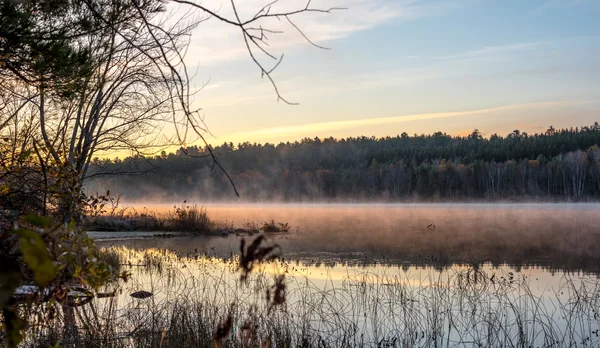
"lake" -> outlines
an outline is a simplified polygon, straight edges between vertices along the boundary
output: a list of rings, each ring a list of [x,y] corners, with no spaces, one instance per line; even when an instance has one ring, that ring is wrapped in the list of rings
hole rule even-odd
[[[239,226],[271,220],[289,223],[292,227],[290,234],[270,236],[268,243],[281,247],[281,260],[257,266],[246,282],[241,281],[238,260],[242,238],[250,241],[253,237],[207,237],[175,236],[168,238],[153,238],[151,232],[131,233],[89,232],[100,246],[116,250],[131,269],[132,278],[118,298],[119,308],[143,308],[148,313],[176,315],[181,308],[190,313],[190,305],[196,309],[193,319],[212,318],[207,328],[214,330],[225,317],[232,316],[236,328],[227,339],[230,344],[242,337],[248,316],[257,316],[253,336],[287,339],[290,345],[301,345],[303,339],[315,346],[409,346],[430,347],[487,346],[599,346],[600,254],[599,204],[258,204],[254,205],[210,204],[205,207],[210,218]],[[272,306],[279,274],[285,285],[285,304]],[[141,288],[156,294],[151,300],[133,300],[126,295]],[[174,208],[170,205],[135,206],[138,211],[146,209],[158,212]],[[269,327],[280,329],[276,335]],[[271,302],[264,298],[267,290]]]
[[[210,218],[219,221],[226,221],[238,226],[272,220],[289,223],[292,228],[289,235],[272,237],[281,246],[285,258],[312,260],[317,262],[382,263],[415,264],[436,266],[489,263],[494,265],[537,266],[553,270],[600,272],[600,204],[330,204],[258,204],[254,205],[213,204],[204,206]],[[239,237],[219,238],[184,237],[169,239],[147,239],[148,233],[108,233],[91,233],[91,237],[119,239],[108,243],[140,248],[166,248],[173,251],[186,252],[195,249],[224,256],[239,252]],[[173,209],[173,205],[145,205],[146,209],[158,212]],[[144,207],[138,204],[135,209],[142,212]]]

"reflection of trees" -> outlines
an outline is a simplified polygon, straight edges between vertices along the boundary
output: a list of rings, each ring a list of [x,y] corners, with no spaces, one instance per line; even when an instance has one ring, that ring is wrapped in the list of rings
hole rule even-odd
[[[366,266],[378,264],[401,267],[433,267],[437,269],[445,269],[453,265],[480,265],[488,264],[494,267],[509,266],[517,270],[524,268],[539,268],[554,272],[562,271],[600,273],[600,257],[593,246],[600,244],[600,239],[586,218],[573,225],[573,217],[553,212],[562,223],[548,222],[542,225],[543,215],[529,221],[518,222],[518,217],[499,217],[497,224],[508,224],[510,228],[488,229],[485,216],[481,218],[481,229],[466,225],[448,229],[441,220],[437,225],[435,232],[427,230],[423,225],[420,230],[416,225],[422,224],[418,215],[405,223],[405,228],[392,228],[384,231],[380,225],[373,223],[370,230],[362,230],[359,222],[350,220],[342,227],[323,220],[318,222],[319,230],[307,224],[299,226],[292,222],[294,228],[299,227],[303,230],[301,235],[292,234],[288,237],[272,237],[273,241],[280,245],[284,253],[285,261],[291,263],[299,262],[312,266],[322,265],[327,266],[339,265]],[[118,242],[99,242],[100,245],[120,245],[141,250],[152,248],[166,248],[186,257],[204,256],[227,258],[238,253],[238,243],[229,239],[206,237],[180,237],[166,239],[126,240]],[[190,245],[199,246],[195,251]],[[323,217],[314,216],[318,220]]]

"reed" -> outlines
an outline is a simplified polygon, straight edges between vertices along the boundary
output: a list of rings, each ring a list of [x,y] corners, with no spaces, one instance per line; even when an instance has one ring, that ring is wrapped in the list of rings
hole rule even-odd
[[[114,298],[96,300],[89,306],[77,308],[78,331],[67,339],[59,329],[36,330],[37,335],[29,335],[28,347],[37,347],[60,341],[63,347],[213,347],[220,347],[576,347],[596,347],[600,345],[598,334],[600,326],[600,282],[597,277],[563,274],[557,287],[538,291],[522,274],[495,270],[492,274],[475,265],[448,269],[442,272],[429,270],[426,277],[417,277],[398,268],[347,268],[343,276],[331,267],[308,267],[300,263],[277,261],[257,265],[244,282],[240,277],[239,261],[236,257],[224,259],[192,255],[180,255],[164,250],[136,250],[124,248],[112,248],[112,252],[118,252],[124,265],[131,265],[132,277],[129,282],[115,285],[120,295]],[[265,297],[266,289],[273,289],[273,278],[285,274],[286,300],[283,305],[272,307]],[[131,298],[128,294],[141,289],[154,293],[153,297],[143,300]],[[217,328],[229,325],[229,330],[215,343]]]
[[[174,206],[172,210],[162,213],[150,212],[146,211],[140,212],[134,209],[121,209],[109,214],[101,215],[95,217],[87,222],[85,226],[86,230],[105,231],[167,231],[184,232],[198,234],[209,234],[213,232],[215,225],[208,216],[204,208],[196,204],[190,204],[183,203],[179,206]]]

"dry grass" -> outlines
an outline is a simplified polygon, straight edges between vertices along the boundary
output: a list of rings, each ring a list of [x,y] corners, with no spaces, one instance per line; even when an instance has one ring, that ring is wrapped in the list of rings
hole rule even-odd
[[[289,232],[291,227],[290,227],[288,223],[285,223],[275,222],[275,220],[272,220],[264,222],[260,229],[262,232],[269,233],[284,233]]]
[[[95,231],[126,232],[138,231],[153,232],[157,231],[164,232],[180,232],[204,235],[236,234],[241,235],[253,235],[261,232],[270,233],[288,233],[292,227],[287,223],[278,222],[274,220],[266,221],[260,226],[253,222],[245,222],[241,227],[237,227],[230,221],[214,221],[210,219],[205,208],[196,204],[188,204],[184,201],[181,205],[172,207],[172,209],[158,212],[148,210],[143,208],[141,212],[133,208],[115,208],[104,214],[93,217],[86,222],[85,229]]]
[[[172,210],[161,213],[150,212],[146,211],[140,212],[132,208],[115,210],[112,213],[98,216],[89,221],[86,226],[87,230],[104,231],[168,231],[185,232],[197,234],[210,234],[213,230],[214,225],[209,218],[204,208],[195,204],[188,205],[185,202],[179,206],[174,206]]]

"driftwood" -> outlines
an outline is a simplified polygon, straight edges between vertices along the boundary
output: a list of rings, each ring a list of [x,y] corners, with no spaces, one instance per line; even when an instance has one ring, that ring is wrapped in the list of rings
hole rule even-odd
[[[48,302],[52,297],[52,291],[48,288],[42,289],[34,285],[23,285],[16,288],[13,294],[12,299],[15,304],[23,304],[33,302]],[[94,297],[99,298],[114,297],[116,293],[99,293],[95,294],[90,290],[86,288],[78,286],[69,286],[65,302],[62,304],[67,307],[79,307],[88,304]]]

